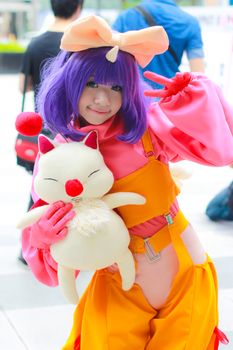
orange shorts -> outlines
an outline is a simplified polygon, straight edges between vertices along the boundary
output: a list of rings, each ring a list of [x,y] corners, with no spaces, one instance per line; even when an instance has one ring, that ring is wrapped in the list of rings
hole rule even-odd
[[[118,273],[113,274],[105,270],[96,271],[75,312],[73,327],[69,338],[62,350],[156,350],[216,350],[216,334],[215,329],[218,323],[217,294],[217,279],[213,264],[208,256],[205,264],[194,265],[180,236],[181,232],[188,224],[180,211],[173,223],[167,226],[170,239],[173,244],[179,260],[179,270],[175,278],[169,295],[164,305],[158,310],[154,309],[145,298],[139,285],[135,284],[132,289],[126,292],[122,290],[120,277]],[[159,283],[159,276],[152,276],[151,283]]]

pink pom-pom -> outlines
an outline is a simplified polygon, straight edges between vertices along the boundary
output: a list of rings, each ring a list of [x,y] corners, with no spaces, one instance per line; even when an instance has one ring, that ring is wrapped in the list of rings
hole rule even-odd
[[[42,127],[43,123],[42,118],[38,113],[32,112],[22,112],[17,116],[16,120],[15,125],[17,131],[21,134],[25,136],[35,136],[39,134],[42,129]]]

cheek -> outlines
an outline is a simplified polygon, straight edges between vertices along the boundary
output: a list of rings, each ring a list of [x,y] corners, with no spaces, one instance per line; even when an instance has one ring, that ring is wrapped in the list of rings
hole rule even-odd
[[[90,94],[87,93],[86,88],[84,88],[83,92],[80,97],[78,103],[78,109],[79,111],[83,109],[88,103],[88,98]]]
[[[113,107],[115,111],[117,111],[121,108],[122,104],[122,96],[120,93],[119,95],[114,97],[113,102]]]
[[[81,96],[78,102],[77,107],[79,112],[81,112],[83,103],[82,98],[82,96]]]

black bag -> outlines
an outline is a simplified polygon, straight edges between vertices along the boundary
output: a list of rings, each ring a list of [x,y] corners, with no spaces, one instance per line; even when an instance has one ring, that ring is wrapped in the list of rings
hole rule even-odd
[[[35,161],[38,151],[38,136],[28,137],[18,133],[15,144],[16,159],[17,165],[18,165],[24,168],[27,172],[32,173],[33,171]]]

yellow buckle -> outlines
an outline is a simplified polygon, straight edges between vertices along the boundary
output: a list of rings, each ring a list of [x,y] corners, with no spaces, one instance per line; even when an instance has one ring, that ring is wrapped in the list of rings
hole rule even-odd
[[[146,256],[148,260],[150,263],[160,260],[161,255],[160,252],[156,253],[149,241],[150,238],[145,238],[147,239],[144,239],[145,250]]]

